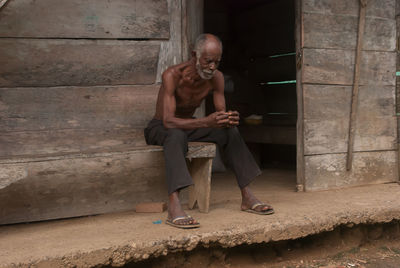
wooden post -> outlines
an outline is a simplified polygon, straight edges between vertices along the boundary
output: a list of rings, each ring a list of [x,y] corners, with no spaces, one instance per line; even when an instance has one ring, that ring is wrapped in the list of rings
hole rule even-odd
[[[347,161],[346,166],[347,170],[351,170],[352,166],[354,141],[355,127],[357,112],[358,101],[359,89],[360,64],[361,60],[362,52],[363,39],[365,24],[366,10],[367,0],[360,0],[359,22],[358,29],[358,33],[356,53],[355,61],[354,74],[354,78],[352,92],[351,105],[349,127],[348,149],[347,152]]]

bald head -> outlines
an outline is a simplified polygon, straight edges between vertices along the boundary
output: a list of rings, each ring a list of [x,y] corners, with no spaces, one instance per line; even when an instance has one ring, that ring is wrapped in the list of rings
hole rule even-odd
[[[216,36],[211,34],[202,34],[197,37],[194,49],[195,53],[196,51],[196,56],[199,58],[202,53],[204,49],[219,49],[221,54],[222,54],[222,43],[220,39]]]

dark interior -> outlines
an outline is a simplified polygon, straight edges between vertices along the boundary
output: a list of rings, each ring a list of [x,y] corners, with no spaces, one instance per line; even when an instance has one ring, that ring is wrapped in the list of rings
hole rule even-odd
[[[204,0],[204,32],[213,33],[221,38],[224,48],[220,70],[225,74],[225,93],[227,105],[227,109],[240,111],[241,117],[239,130],[259,164],[263,167],[276,167],[295,168],[296,162],[296,122],[297,114],[296,81],[295,38],[294,28],[295,24],[294,0]],[[212,97],[208,96],[206,103],[206,114],[214,112]],[[263,119],[249,120],[244,119],[251,115],[261,115]]]

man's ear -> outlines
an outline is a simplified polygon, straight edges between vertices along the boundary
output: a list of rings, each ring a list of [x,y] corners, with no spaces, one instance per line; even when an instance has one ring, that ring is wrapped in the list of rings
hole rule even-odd
[[[194,59],[196,56],[196,51],[192,50],[191,55]]]

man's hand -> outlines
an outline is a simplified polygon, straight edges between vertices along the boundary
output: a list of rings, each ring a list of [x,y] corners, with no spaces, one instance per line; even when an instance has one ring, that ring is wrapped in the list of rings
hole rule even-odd
[[[220,128],[233,127],[239,125],[239,118],[240,120],[239,113],[236,111],[229,111],[227,112],[220,111],[212,113],[208,117],[209,123],[209,127],[214,128]]]
[[[226,112],[222,111],[218,111],[213,113],[208,116],[207,115],[208,120],[208,124],[210,128],[224,128],[228,126],[229,124],[229,114]]]
[[[229,111],[227,112],[228,116],[228,127],[232,127],[237,126],[239,125],[240,115],[239,117],[239,112],[235,111]]]

